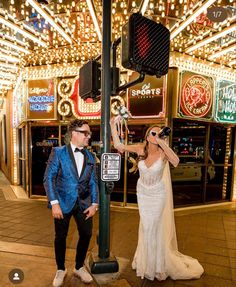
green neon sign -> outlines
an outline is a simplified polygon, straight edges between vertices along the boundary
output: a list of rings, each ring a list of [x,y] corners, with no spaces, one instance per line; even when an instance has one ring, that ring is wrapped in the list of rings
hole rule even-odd
[[[218,83],[217,81],[216,94],[216,108],[215,119],[220,122],[232,123],[236,123],[236,83],[227,81],[219,81]]]

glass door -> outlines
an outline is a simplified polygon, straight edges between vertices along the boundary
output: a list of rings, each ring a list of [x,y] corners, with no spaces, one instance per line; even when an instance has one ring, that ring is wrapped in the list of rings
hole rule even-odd
[[[232,151],[234,147],[233,146],[233,141],[231,140],[233,137],[233,129],[222,126],[210,126],[209,149],[209,156],[207,164],[207,172],[206,195],[206,202],[226,200],[230,200],[231,187],[232,173],[233,155]]]
[[[180,159],[179,165],[175,168],[171,167],[171,172],[173,189],[174,203],[175,206],[179,206],[221,201],[230,200],[232,175],[232,164],[233,160],[232,151],[234,147],[231,140],[233,135],[233,129],[222,125],[218,125],[211,123],[205,123],[190,121],[175,119],[173,123],[173,132],[172,147],[178,155]]]
[[[173,124],[173,128],[172,147],[173,149],[179,157],[180,161],[179,165],[175,168],[170,165],[171,171],[172,183],[173,189],[174,205],[178,206],[196,204],[203,202],[204,194],[204,174],[206,150],[206,143],[205,145],[207,130],[206,124],[202,123],[195,122],[179,121],[175,120]]]
[[[32,141],[31,148],[32,153],[31,184],[31,195],[35,195],[44,196],[46,195],[43,185],[43,178],[49,156],[51,152],[52,147],[59,146],[59,126],[31,126],[31,137]]]
[[[127,190],[127,203],[137,203],[136,188],[137,183],[139,176],[139,172],[137,168],[137,155],[133,153],[128,153],[126,162],[127,166],[127,178],[126,182]],[[133,125],[129,126],[128,143],[129,144],[134,144],[142,142],[145,137],[146,130],[147,130],[150,125],[146,124],[142,124],[138,125]]]
[[[67,131],[67,125],[61,125],[59,126],[31,126],[31,167],[30,171],[31,181],[31,195],[44,196],[46,195],[43,185],[43,178],[49,156],[51,152],[52,147],[55,147],[61,145],[69,144],[70,140]],[[99,162],[100,154],[100,126],[90,126],[93,133],[92,138],[90,144],[88,148],[97,158],[97,162]],[[98,173],[99,176],[99,170]]]
[[[19,148],[19,183],[25,191],[26,189],[27,191],[26,168],[26,134],[25,136],[26,131],[26,127],[24,126],[18,130]]]

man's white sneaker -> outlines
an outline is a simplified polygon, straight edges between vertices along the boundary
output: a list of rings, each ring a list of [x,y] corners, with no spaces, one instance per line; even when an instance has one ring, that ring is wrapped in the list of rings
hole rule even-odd
[[[59,287],[63,285],[64,280],[67,273],[67,269],[63,270],[57,270],[56,274],[53,281],[53,287]]]
[[[74,275],[80,278],[83,283],[90,283],[94,280],[93,279],[89,272],[83,267],[82,267],[78,270],[74,268]]]

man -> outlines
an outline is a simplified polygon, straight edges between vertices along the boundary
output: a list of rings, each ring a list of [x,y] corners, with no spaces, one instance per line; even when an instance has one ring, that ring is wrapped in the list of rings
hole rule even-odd
[[[58,287],[63,285],[64,279],[67,273],[65,266],[66,240],[70,219],[73,216],[77,225],[79,236],[79,240],[77,246],[75,262],[74,275],[78,277],[85,283],[89,283],[93,280],[92,277],[83,266],[92,233],[92,218],[96,212],[98,205],[98,187],[96,174],[95,157],[86,148],[88,145],[91,134],[90,128],[87,121],[75,119],[69,124],[69,132],[71,140],[70,144],[60,147],[53,148],[50,156],[48,162],[44,177],[44,185],[54,220],[55,232],[55,239],[54,243],[57,268],[56,276],[53,281],[53,286]]]

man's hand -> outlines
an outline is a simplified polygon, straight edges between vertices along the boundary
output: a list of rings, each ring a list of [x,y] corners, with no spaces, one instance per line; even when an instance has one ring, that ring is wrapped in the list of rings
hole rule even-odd
[[[53,218],[58,219],[63,219],[63,214],[59,204],[57,203],[55,204],[53,204],[52,207],[52,214]]]
[[[86,209],[83,213],[86,214],[86,218],[85,218],[86,220],[91,217],[94,216],[98,208],[98,205],[92,205]]]

